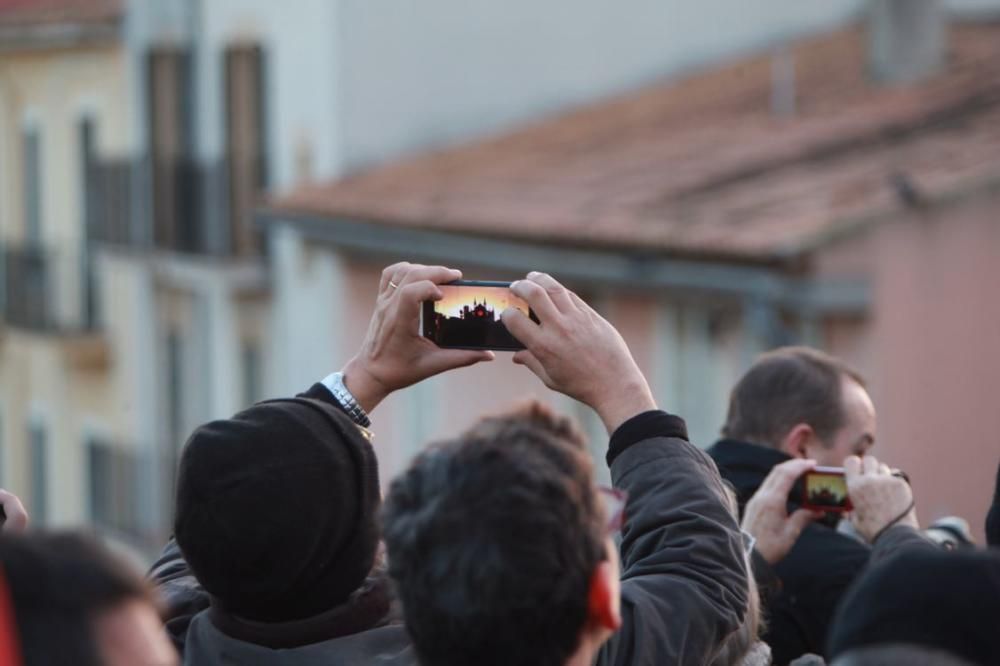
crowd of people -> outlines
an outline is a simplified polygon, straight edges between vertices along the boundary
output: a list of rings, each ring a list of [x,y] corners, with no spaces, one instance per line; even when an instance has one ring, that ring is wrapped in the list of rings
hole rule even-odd
[[[585,439],[574,423],[538,403],[521,404],[425,448],[382,496],[372,413],[387,396],[444,371],[495,360],[493,352],[441,349],[417,333],[421,302],[441,298],[440,285],[462,277],[455,269],[399,263],[384,270],[369,330],[358,353],[343,367],[297,396],[260,402],[231,417],[202,425],[189,437],[179,465],[173,536],[145,578],[84,534],[34,532],[17,496],[0,491],[6,521],[0,536],[0,666],[273,665],[419,664],[425,666],[728,665],[825,664],[844,666],[1000,664],[1000,483],[986,522],[987,546],[931,537],[919,524],[909,481],[870,453],[876,441],[876,413],[861,375],[831,356],[807,348],[783,348],[762,355],[733,388],[722,439],[705,451],[690,444],[683,418],[659,408],[642,372],[616,328],[549,275],[533,272],[510,288],[533,309],[535,320],[512,308],[502,321],[525,348],[512,356],[549,387],[593,408],[607,429],[611,487],[598,486]],[[818,466],[843,467],[851,506],[849,516],[795,506],[793,489],[803,475]]]

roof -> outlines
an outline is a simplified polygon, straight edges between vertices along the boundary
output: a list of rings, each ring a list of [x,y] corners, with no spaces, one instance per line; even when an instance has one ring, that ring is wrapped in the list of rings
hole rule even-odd
[[[916,86],[889,88],[870,84],[866,72],[864,33],[860,27],[806,40],[789,47],[796,71],[796,114],[785,119],[772,114],[770,93],[772,64],[770,55],[757,56],[675,82],[665,82],[493,138],[396,162],[326,185],[304,187],[271,202],[271,216],[307,216],[547,242],[766,262],[796,256],[868,217],[914,205],[913,189],[930,199],[1000,177],[1000,23],[952,25],[947,71]]]
[[[0,0],[0,49],[9,49],[35,45],[56,45],[106,39],[114,36],[123,14],[122,0]]]

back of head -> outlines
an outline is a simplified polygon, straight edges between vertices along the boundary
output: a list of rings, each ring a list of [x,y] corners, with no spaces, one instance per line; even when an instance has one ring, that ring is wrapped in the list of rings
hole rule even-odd
[[[228,420],[211,422],[197,429],[188,441],[179,468],[175,530],[176,541],[197,578],[213,598],[213,604],[239,617],[264,622],[288,621],[316,615],[343,603],[363,582],[373,566],[378,541],[377,510],[380,502],[376,458],[366,438],[346,416],[334,407],[318,401],[300,398],[259,403]]]
[[[842,362],[820,351],[805,347],[784,347],[762,354],[738,382],[731,392],[726,423],[723,428],[723,435],[729,438],[777,448],[785,435],[797,424],[804,423],[810,425],[822,441],[829,442],[844,422],[840,387],[845,376],[864,386],[864,381],[858,373]]]
[[[99,666],[102,661],[95,623],[100,615],[132,600],[152,603],[151,597],[140,578],[128,564],[113,556],[91,538],[79,534],[65,533],[45,534],[36,532],[23,535],[4,535],[0,540],[0,570],[9,593],[24,666],[49,666],[57,664],[73,664],[77,666]]]
[[[589,582],[596,565],[606,556],[600,509],[593,490],[591,465],[580,436],[567,421],[558,419],[537,404],[510,415],[484,420],[457,439],[436,445],[421,455],[392,485],[384,507],[383,526],[391,574],[403,604],[407,626],[422,664],[434,666],[468,664],[516,666],[523,665],[561,665],[576,649],[587,615]]]
[[[900,553],[868,571],[846,594],[835,617],[829,640],[829,652],[834,664],[878,664],[886,666],[900,666],[918,663],[995,664],[1000,651],[1000,634],[997,630],[997,620],[1000,616],[1000,553],[988,551],[941,551],[920,549]],[[936,660],[931,659],[935,654],[947,656]]]

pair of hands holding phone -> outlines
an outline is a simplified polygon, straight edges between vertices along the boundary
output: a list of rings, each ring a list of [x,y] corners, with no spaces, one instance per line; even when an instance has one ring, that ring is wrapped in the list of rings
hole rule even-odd
[[[527,348],[514,354],[513,361],[530,369],[546,386],[589,405],[598,413],[610,433],[630,417],[656,407],[647,383],[618,331],[572,292],[547,274],[534,272],[511,285],[511,291],[528,303],[538,320],[538,324],[514,307],[501,314],[504,325]],[[343,368],[345,384],[365,411],[370,411],[391,393],[448,370],[495,360],[494,352],[442,349],[420,334],[418,324],[422,302],[443,298],[439,286],[462,278],[461,271],[440,266],[427,266],[403,262],[384,269],[375,308],[361,351]]]
[[[804,529],[812,522],[822,517],[823,513],[801,508],[789,514],[787,508],[789,492],[800,477],[817,466],[816,460],[792,459],[774,467],[764,482],[747,504],[744,512],[742,528],[756,538],[756,549],[768,563],[775,564],[787,555]],[[897,524],[919,528],[914,506],[912,490],[905,480],[893,474],[889,467],[872,456],[867,455],[862,458],[851,456],[845,460],[844,469],[848,493],[853,507],[849,517],[856,530],[868,543],[872,543],[887,528]]]

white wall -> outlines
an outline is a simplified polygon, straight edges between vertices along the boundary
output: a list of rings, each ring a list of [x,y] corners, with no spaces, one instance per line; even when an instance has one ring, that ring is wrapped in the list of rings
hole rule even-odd
[[[953,11],[957,13],[978,13],[982,12],[991,13],[995,13],[1000,12],[1000,0],[948,0],[946,4]]]
[[[696,3],[677,0],[510,0],[501,3],[489,0],[343,0],[342,36],[344,44],[343,94],[344,146],[352,167],[378,161],[399,153],[462,140],[637,85],[699,65],[756,49],[778,39],[831,27],[856,14],[859,0],[830,0],[820,3],[793,0],[771,0],[749,3],[742,0],[706,0]]]
[[[296,160],[304,145],[311,151],[314,176],[329,179],[339,172],[337,81],[337,3],[326,0],[296,0],[292,4],[265,0],[200,0],[198,38],[198,155],[207,161],[219,157],[224,149],[224,50],[230,44],[247,41],[262,44],[265,54],[266,116],[272,184],[280,190],[295,182],[297,173]]]

